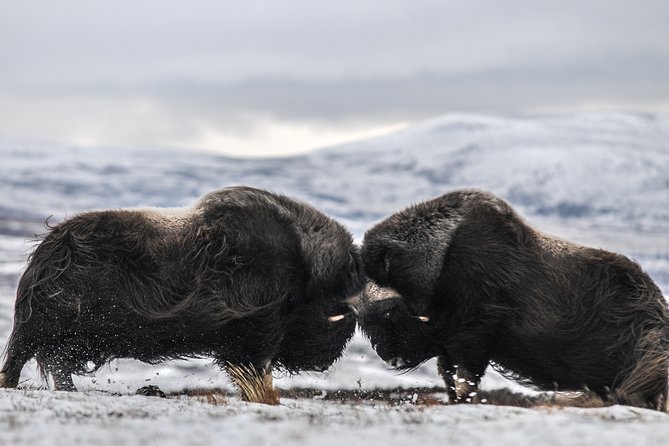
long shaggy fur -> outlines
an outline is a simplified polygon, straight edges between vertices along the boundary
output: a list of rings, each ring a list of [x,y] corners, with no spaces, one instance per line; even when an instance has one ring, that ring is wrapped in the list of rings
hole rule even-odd
[[[391,299],[375,300],[374,293],[367,293],[368,304],[361,313],[360,324],[381,357],[405,368],[411,368],[434,356],[439,357],[440,369],[454,400],[462,401],[467,397],[457,390],[458,383],[468,383],[466,391],[474,390],[490,361],[513,376],[547,390],[588,390],[600,396],[603,401],[666,410],[669,351],[667,305],[659,289],[637,263],[621,255],[568,242],[540,232],[527,225],[506,202],[488,193],[463,189],[411,207],[391,216],[368,231],[365,236],[362,252],[367,274],[380,286],[394,288],[396,296]],[[430,322],[421,322],[417,315],[427,316]]]
[[[273,382],[272,375],[268,373],[263,373],[251,367],[241,365],[231,365],[227,367],[228,373],[241,392],[242,398],[246,401],[262,403],[270,405],[279,405],[279,391],[273,388]]]
[[[360,290],[364,281],[360,257],[350,235],[341,225],[311,207],[281,195],[246,187],[232,187],[211,192],[192,208],[177,212],[146,209],[101,211],[79,214],[53,227],[35,249],[18,286],[13,331],[7,344],[5,361],[0,374],[0,386],[15,387],[24,363],[35,355],[44,375],[52,374],[56,388],[73,390],[71,375],[89,372],[88,361],[99,367],[114,358],[132,358],[151,363],[176,358],[210,355],[224,368],[228,363],[266,372],[269,364],[291,371],[326,369],[340,356],[356,325],[350,314],[341,321],[330,322],[327,316],[350,312],[343,301]]]

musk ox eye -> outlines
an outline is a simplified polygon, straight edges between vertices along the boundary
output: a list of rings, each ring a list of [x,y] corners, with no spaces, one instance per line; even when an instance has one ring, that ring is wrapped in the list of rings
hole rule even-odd
[[[335,322],[340,321],[344,319],[346,315],[344,314],[338,314],[340,315],[335,315],[328,317],[328,320],[331,322]]]
[[[391,313],[390,311],[383,313],[383,317],[386,319],[390,319],[391,317]]]
[[[425,323],[430,321],[430,320],[429,316],[411,316],[414,318],[420,321]]]

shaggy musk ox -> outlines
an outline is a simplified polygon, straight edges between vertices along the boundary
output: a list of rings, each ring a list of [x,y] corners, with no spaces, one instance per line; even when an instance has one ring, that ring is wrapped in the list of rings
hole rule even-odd
[[[72,374],[86,374],[114,358],[132,358],[151,363],[176,358],[210,356],[233,376],[246,400],[256,399],[249,383],[271,385],[271,368],[276,367],[293,372],[304,370],[325,371],[340,355],[355,329],[355,320],[344,300],[361,291],[364,281],[360,255],[349,234],[342,226],[310,206],[270,192],[244,187],[219,189],[203,197],[193,208],[177,211],[151,209],[98,211],[79,214],[53,227],[35,249],[18,286],[13,331],[7,344],[5,361],[0,373],[0,386],[16,387],[23,365],[34,355],[45,379],[51,373],[56,389],[74,390]]]
[[[669,350],[666,303],[659,289],[637,263],[621,255],[568,242],[540,232],[527,225],[506,202],[488,193],[463,189],[411,207],[387,218],[365,233],[362,252],[366,273],[375,282],[367,286],[359,323],[380,356],[395,367],[410,369],[433,357],[438,357],[439,370],[446,383],[451,401],[476,401],[476,388],[489,362],[512,376],[548,390],[589,390],[608,403],[618,403],[664,410],[666,406]]]

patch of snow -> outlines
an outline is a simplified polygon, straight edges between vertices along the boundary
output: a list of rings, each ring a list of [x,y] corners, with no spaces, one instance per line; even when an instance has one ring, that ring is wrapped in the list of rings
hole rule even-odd
[[[526,409],[485,405],[433,406],[426,407],[409,404],[394,406],[374,402],[354,404],[315,400],[298,400],[284,399],[281,405],[275,407],[244,403],[232,398],[217,406],[190,396],[167,399],[138,396],[113,396],[94,393],[69,393],[49,391],[16,391],[0,390],[0,444],[56,445],[91,444],[101,445],[136,444],[184,445],[233,444],[237,446],[254,445],[282,445],[289,444],[335,446],[346,444],[382,445],[389,444],[494,444],[498,445],[543,444],[587,445],[594,444],[663,444],[669,434],[668,415],[648,410],[617,406],[604,409]]]

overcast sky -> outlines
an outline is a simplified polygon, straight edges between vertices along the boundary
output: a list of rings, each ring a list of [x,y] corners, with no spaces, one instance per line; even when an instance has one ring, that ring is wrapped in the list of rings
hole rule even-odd
[[[192,147],[245,155],[289,153],[381,133],[438,115],[453,112],[517,113],[586,110],[638,110],[669,113],[669,0],[461,0],[336,0],[275,0],[271,1],[173,0],[0,0],[0,139],[55,142],[95,146],[134,145]]]

